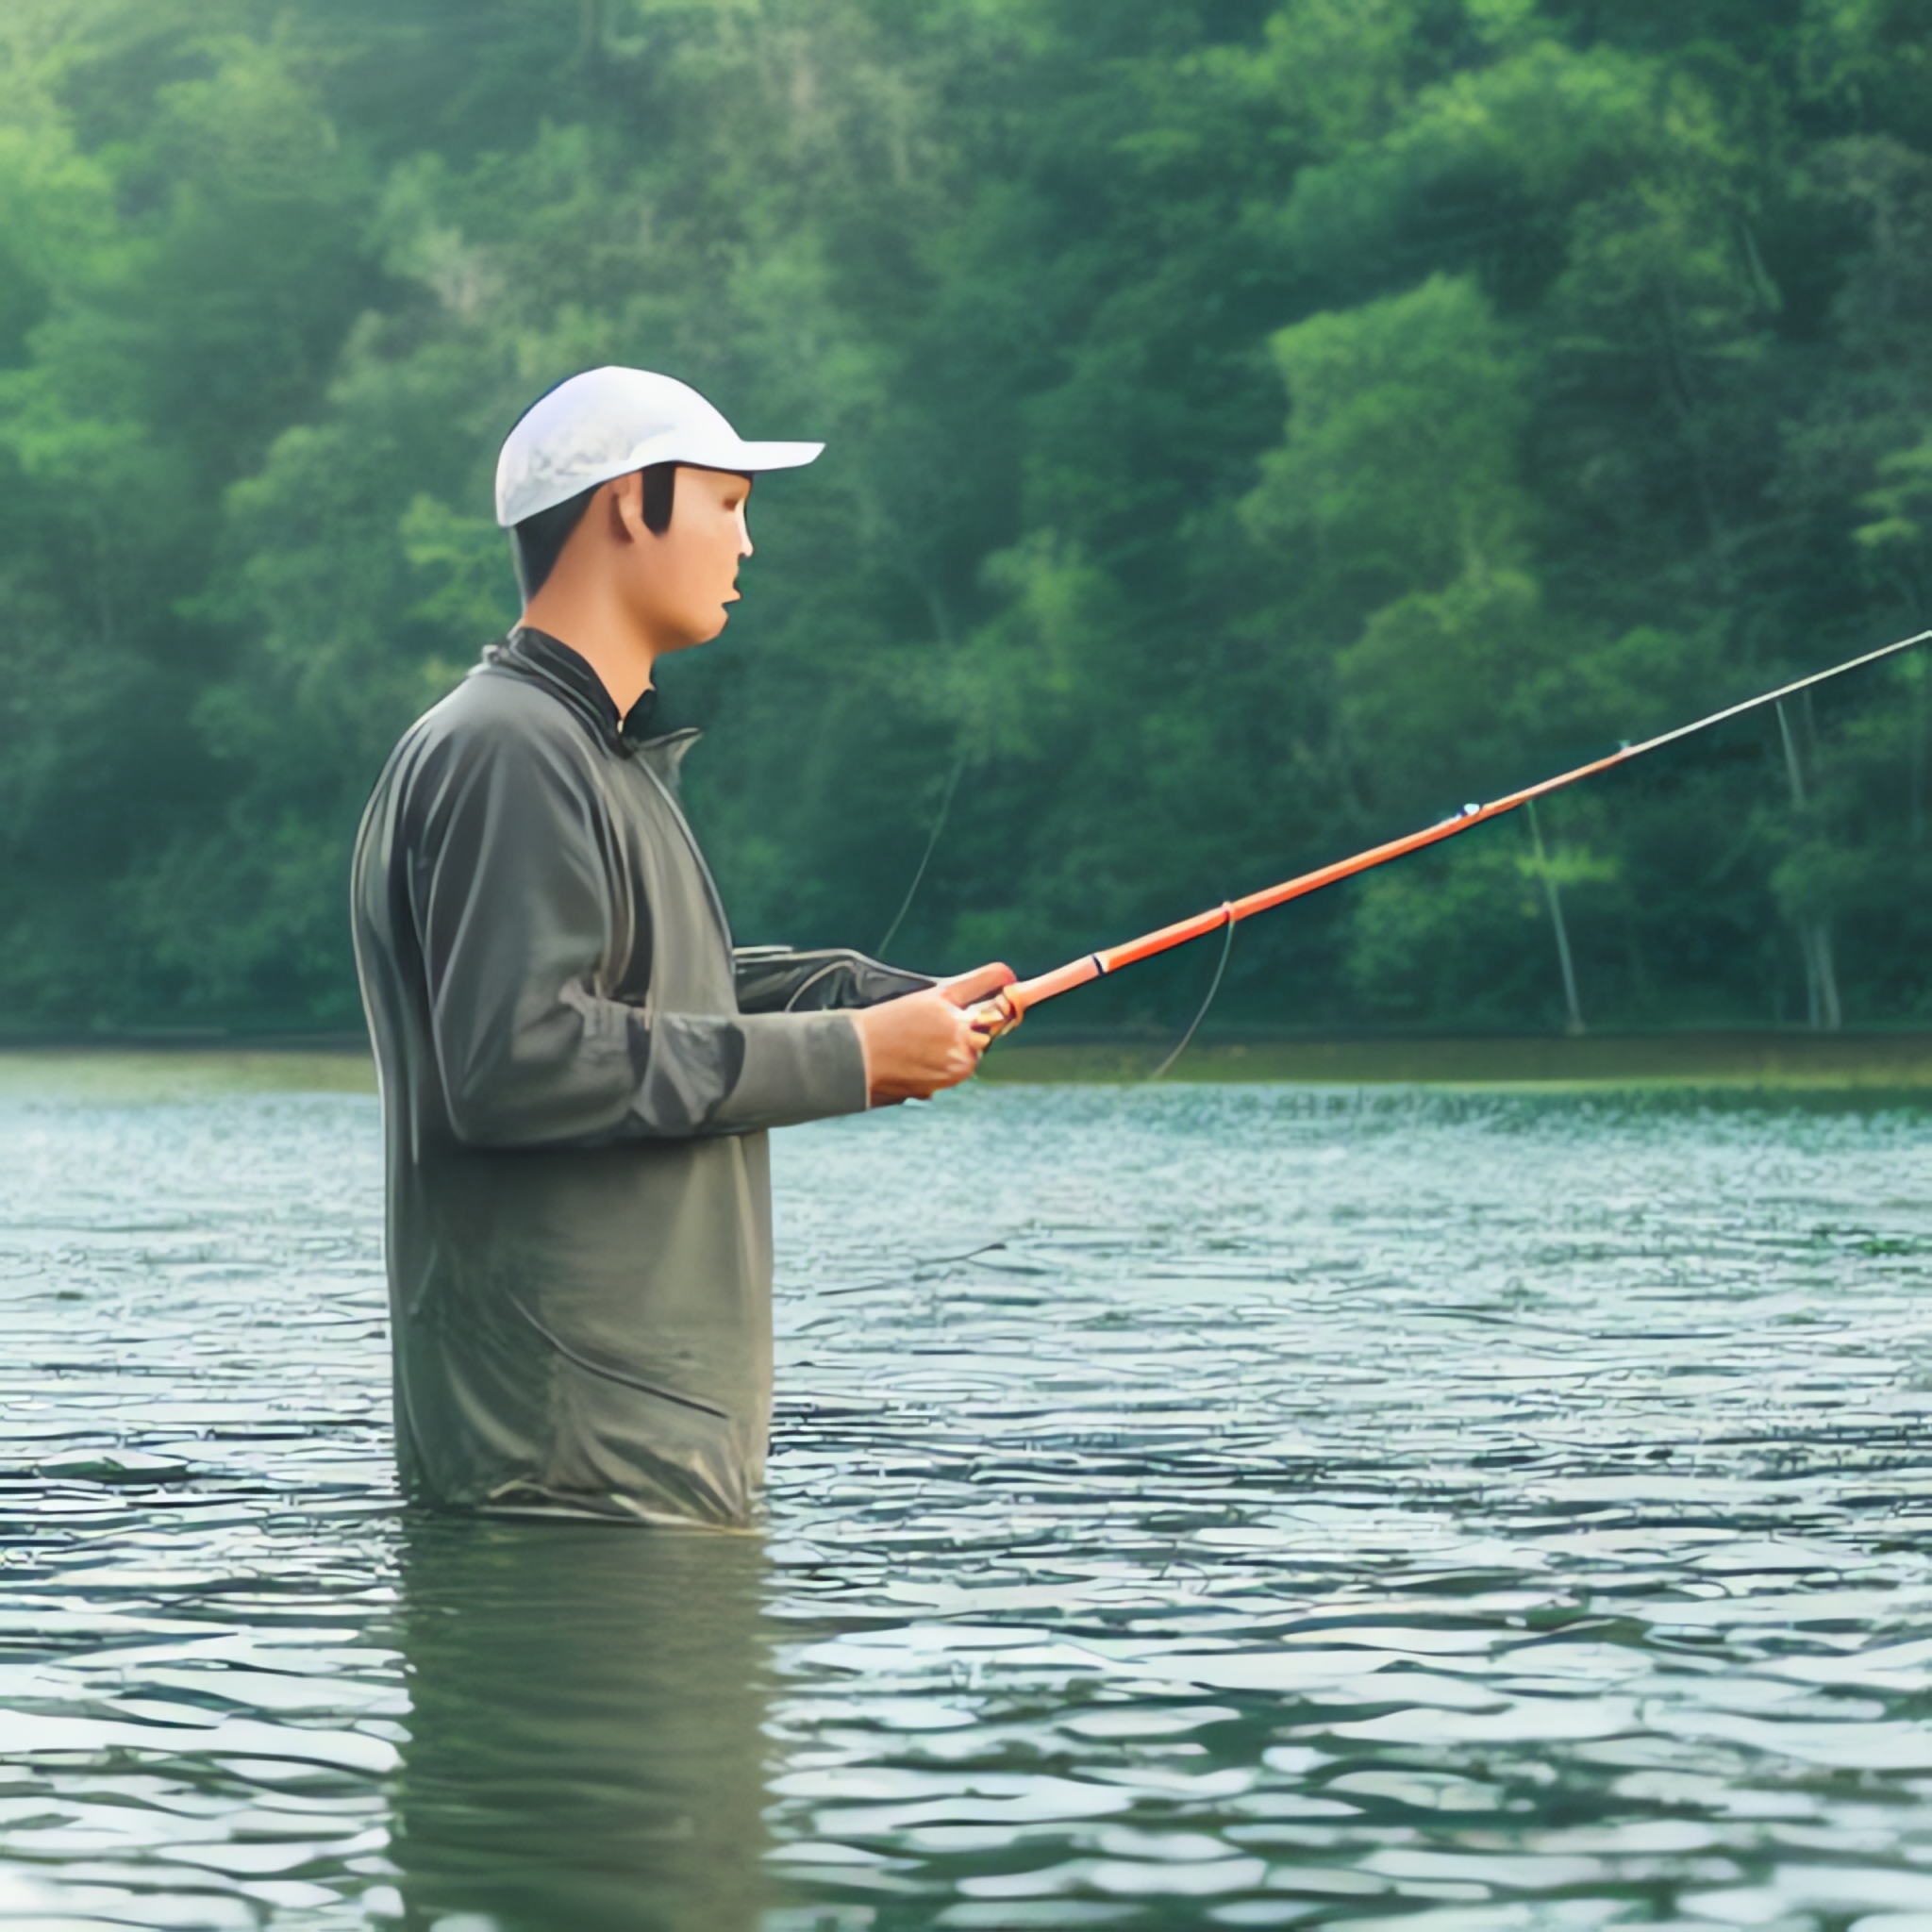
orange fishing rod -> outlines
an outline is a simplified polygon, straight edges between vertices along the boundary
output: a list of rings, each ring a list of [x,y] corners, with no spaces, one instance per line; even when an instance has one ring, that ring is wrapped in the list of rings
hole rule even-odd
[[[1864,654],[1727,708],[1485,804],[1470,804],[1450,818],[1108,949],[1085,956],[1033,979],[1017,981],[972,1010],[973,1025],[991,1039],[1013,1029],[1033,1008],[1087,983],[1281,905],[1446,840],[1531,802],[1743,714],[1932,640],[1931,629]]]

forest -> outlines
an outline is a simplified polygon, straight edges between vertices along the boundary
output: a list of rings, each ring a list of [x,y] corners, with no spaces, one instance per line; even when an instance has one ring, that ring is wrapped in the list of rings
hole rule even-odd
[[[664,666],[664,714],[704,727],[687,793],[741,942],[850,943],[936,972],[999,956],[1025,974],[1286,876],[1932,623],[1932,0],[6,0],[0,51],[0,1034],[348,1033],[361,1024],[346,925],[347,853],[389,746],[518,613],[490,476],[508,425],[555,380],[605,360],[665,370],[700,387],[747,437],[824,439],[818,464],[758,483],[744,597],[723,639]],[[1216,1016],[1226,1028],[1591,1030],[1932,1024],[1931,664],[1914,651],[1391,866],[1241,927]],[[1214,964],[1212,941],[1059,1003],[1062,1026],[1156,1030],[1184,1024]]]

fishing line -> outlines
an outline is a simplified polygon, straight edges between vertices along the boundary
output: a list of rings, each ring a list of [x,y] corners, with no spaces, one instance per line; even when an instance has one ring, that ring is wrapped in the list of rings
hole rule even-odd
[[[1223,980],[1231,950],[1236,922],[1231,905],[1223,908],[1226,914],[1223,949],[1206,996],[1194,1017],[1178,1042],[1153,1073],[1146,1076],[1147,1084],[1159,1080],[1180,1058],[1191,1041],[1213,1003]]]
[[[920,1284],[929,1270],[952,1266],[974,1260],[988,1253],[1005,1249],[1008,1244],[1004,1240],[992,1241],[960,1255],[914,1262],[909,1274],[883,1278],[869,1282],[822,1290],[820,1294],[828,1297]]]
[[[946,822],[953,798],[966,761],[966,752],[961,748],[945,785],[924,850],[898,911],[874,949],[875,955],[882,957],[907,915],[926,872]]]

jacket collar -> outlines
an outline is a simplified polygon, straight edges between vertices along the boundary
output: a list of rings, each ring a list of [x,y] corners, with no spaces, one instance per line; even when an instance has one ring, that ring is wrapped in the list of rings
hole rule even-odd
[[[547,688],[604,742],[625,758],[667,741],[650,734],[658,696],[655,687],[646,687],[626,714],[621,714],[599,676],[583,656],[560,641],[536,628],[519,625],[507,638],[485,648],[484,661],[526,676]],[[688,741],[697,735],[693,732],[668,735]]]

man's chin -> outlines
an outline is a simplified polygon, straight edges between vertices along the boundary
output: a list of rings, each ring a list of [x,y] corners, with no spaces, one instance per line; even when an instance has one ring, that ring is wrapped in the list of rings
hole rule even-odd
[[[728,613],[721,608],[709,629],[695,629],[688,633],[676,649],[687,649],[698,647],[714,640],[724,632],[728,623]]]

